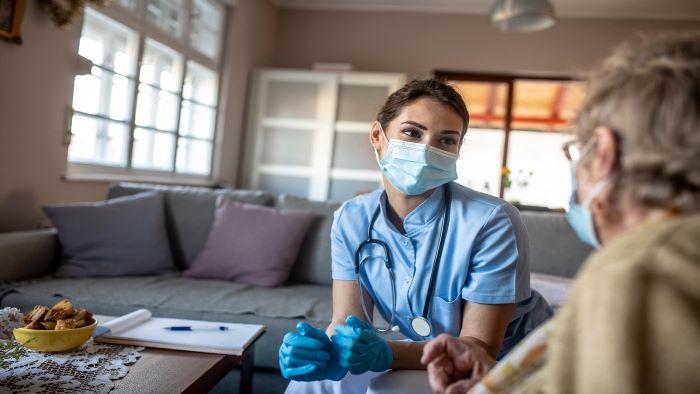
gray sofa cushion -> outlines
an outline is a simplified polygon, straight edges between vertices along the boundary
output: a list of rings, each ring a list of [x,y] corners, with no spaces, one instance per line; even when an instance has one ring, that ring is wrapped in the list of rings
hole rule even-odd
[[[29,279],[45,275],[54,271],[58,265],[58,257],[59,244],[55,229],[47,229],[0,233],[0,281],[12,281]]]
[[[107,198],[112,198],[139,193],[145,191],[156,191],[164,195],[166,225],[168,232],[173,257],[178,268],[183,269],[190,267],[194,260],[202,249],[205,243],[213,223],[216,198],[221,195],[235,201],[252,204],[272,206],[274,201],[274,195],[268,192],[247,190],[213,189],[198,187],[172,186],[129,183],[119,183],[110,185]]]
[[[290,281],[330,285],[332,281],[331,274],[331,251],[330,234],[334,213],[342,203],[314,201],[299,197],[284,194],[279,196],[276,202],[276,208],[284,209],[306,210],[315,214],[315,218],[302,244],[299,255],[290,275]]]
[[[57,228],[62,251],[61,265],[57,272],[57,276],[78,277],[140,275],[152,275],[175,271],[166,233],[162,195],[154,192],[145,192],[135,195],[91,203],[75,203],[44,206],[43,210]]]
[[[531,273],[531,287],[542,295],[555,312],[564,304],[570,292],[574,282],[574,279],[546,274],[538,273]]]
[[[519,213],[527,230],[529,239],[530,261],[531,272],[536,272],[572,278],[593,249],[579,240],[569,225],[563,213],[551,212],[537,212],[524,210]]]

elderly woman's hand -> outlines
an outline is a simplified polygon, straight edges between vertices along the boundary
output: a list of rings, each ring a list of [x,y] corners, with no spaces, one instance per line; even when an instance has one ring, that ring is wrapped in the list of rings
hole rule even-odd
[[[424,348],[421,361],[427,368],[431,387],[436,393],[445,394],[465,393],[483,377],[494,365],[495,361],[477,341],[466,338],[460,339],[446,334],[442,334],[435,339],[429,342]]]

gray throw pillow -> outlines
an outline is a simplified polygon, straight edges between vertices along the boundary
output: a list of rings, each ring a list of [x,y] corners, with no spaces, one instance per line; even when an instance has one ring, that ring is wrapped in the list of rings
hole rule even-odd
[[[199,187],[150,184],[118,183],[110,186],[108,190],[108,198],[120,197],[149,191],[160,192],[164,198],[165,221],[175,265],[181,269],[189,268],[203,248],[213,222],[217,197],[223,195],[237,202],[271,206],[274,200],[274,195],[268,192],[251,190],[214,189]]]
[[[314,217],[312,213],[299,211],[287,211],[261,206],[234,202],[222,196],[218,198],[214,222],[203,250],[188,270],[184,272],[184,276],[202,278],[229,280],[264,287],[272,287],[284,284],[297,257],[301,244]]]
[[[134,275],[147,275],[167,273],[175,270],[168,242],[164,219],[163,198],[159,193],[148,192],[131,196],[91,203],[75,203],[44,206],[43,210],[58,230],[58,236],[62,249],[61,264],[56,275],[62,277],[119,276]]]

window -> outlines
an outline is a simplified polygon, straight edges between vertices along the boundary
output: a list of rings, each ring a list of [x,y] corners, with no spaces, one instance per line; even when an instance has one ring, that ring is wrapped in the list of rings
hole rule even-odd
[[[465,138],[458,162],[458,182],[471,188],[504,198],[515,203],[553,208],[566,207],[571,192],[569,164],[561,153],[561,145],[571,137],[568,131],[570,124],[583,101],[585,89],[581,82],[554,78],[442,73],[438,72],[437,76],[448,81],[462,94],[470,113],[470,127]]]
[[[161,176],[205,179],[211,175],[218,103],[220,55],[225,14],[223,6],[212,0],[116,0],[114,7],[98,11],[87,7],[79,45],[79,55],[92,62],[89,73],[76,75],[72,105],[71,134],[68,156],[70,175],[103,174],[116,178],[120,176]]]

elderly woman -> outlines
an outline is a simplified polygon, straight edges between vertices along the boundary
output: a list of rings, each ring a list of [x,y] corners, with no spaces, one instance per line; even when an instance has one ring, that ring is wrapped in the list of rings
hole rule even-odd
[[[571,162],[574,193],[567,217],[579,236],[588,243],[605,246],[593,255],[580,273],[567,303],[555,318],[535,332],[481,380],[480,372],[492,365],[488,357],[444,335],[427,345],[423,354],[433,389],[438,392],[500,392],[510,391],[566,393],[700,393],[700,32],[648,39],[638,48],[622,47],[591,76],[587,100],[578,118],[575,141],[565,145],[565,154]]]

